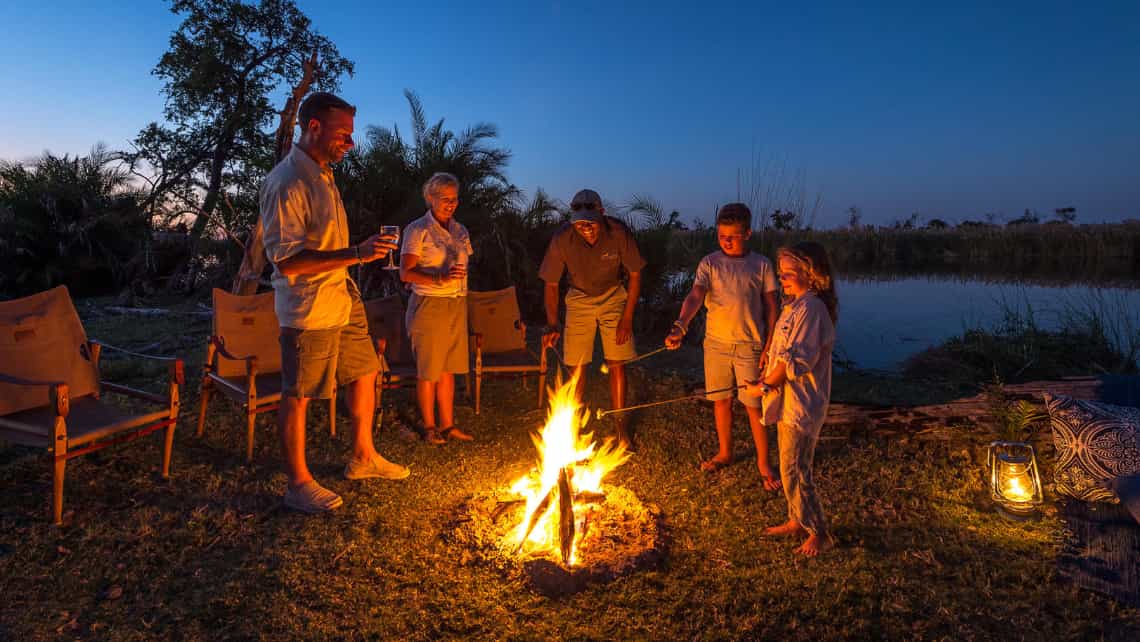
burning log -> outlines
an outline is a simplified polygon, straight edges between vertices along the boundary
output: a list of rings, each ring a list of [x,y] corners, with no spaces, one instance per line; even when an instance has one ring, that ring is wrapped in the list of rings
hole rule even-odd
[[[515,499],[498,502],[491,516],[493,522],[498,520],[505,511],[514,507],[520,504],[525,504],[526,499]]]
[[[582,491],[574,494],[574,501],[586,504],[599,504],[604,503],[606,499],[606,495],[604,492],[586,491]]]
[[[568,469],[564,467],[560,470],[558,487],[559,491],[559,530],[560,550],[564,565],[570,565],[574,542],[575,526],[573,503],[573,494],[570,486]]]
[[[534,528],[538,523],[549,507],[556,489],[556,485],[551,487],[530,516],[523,534],[516,550],[516,554],[521,551]]]

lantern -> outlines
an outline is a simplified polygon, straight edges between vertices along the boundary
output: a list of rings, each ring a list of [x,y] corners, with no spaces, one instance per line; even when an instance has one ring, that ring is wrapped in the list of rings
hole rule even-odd
[[[1010,442],[998,441],[990,444],[988,452],[991,480],[991,496],[1004,514],[1016,518],[1024,518],[1030,516],[1042,502],[1042,488],[1035,455],[1035,450],[1031,444],[1023,442]]]

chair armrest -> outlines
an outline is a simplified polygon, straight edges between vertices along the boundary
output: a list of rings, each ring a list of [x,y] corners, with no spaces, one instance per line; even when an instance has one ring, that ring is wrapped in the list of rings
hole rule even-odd
[[[54,386],[65,385],[64,382],[52,381],[41,381],[25,379],[11,375],[0,373],[0,383],[32,387],[43,386]]]
[[[245,361],[247,366],[247,373],[251,376],[255,376],[257,369],[257,357],[253,355],[240,356],[234,355],[227,350],[223,338],[219,336],[211,336],[210,341],[215,347],[217,356],[232,361]]]
[[[70,407],[69,386],[64,382],[51,382],[30,380],[0,373],[0,382],[9,384],[33,387],[47,387],[53,408],[57,416],[68,417]]]
[[[219,336],[212,336],[210,340],[214,345],[219,356],[228,360],[235,361],[247,361],[251,359],[256,359],[256,355],[250,355],[240,356],[232,354],[225,346],[225,343],[223,338]]]
[[[169,400],[159,395],[120,384],[105,381],[101,381],[100,384],[104,389],[127,396],[145,400],[159,404],[166,404]]]
[[[133,356],[152,360],[168,362],[169,383],[181,386],[185,384],[184,360],[179,357],[145,354],[125,349],[97,340],[90,340],[89,343],[98,348],[94,351],[97,356],[103,349],[107,349]],[[168,400],[153,394],[123,385],[107,381],[100,381],[100,385],[118,393],[166,404]]]
[[[90,344],[98,345],[101,348],[109,349],[121,353],[137,357],[162,361],[179,361],[181,358],[161,355],[146,354],[133,351],[122,348],[97,340],[89,340]]]

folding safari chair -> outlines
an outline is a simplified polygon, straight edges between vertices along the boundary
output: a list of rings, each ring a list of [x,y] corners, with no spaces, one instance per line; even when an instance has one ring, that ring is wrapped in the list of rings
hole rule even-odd
[[[417,372],[414,358],[404,324],[405,309],[402,300],[397,293],[389,296],[364,302],[370,335],[374,342],[381,367],[376,382],[376,408],[382,413],[381,401],[383,390],[413,385],[418,381]]]
[[[538,408],[543,407],[547,366],[545,349],[537,357],[526,348],[526,326],[521,320],[514,286],[500,290],[484,292],[469,291],[468,296],[468,319],[475,364],[475,413],[480,413],[482,379],[484,374],[516,374],[522,376],[525,388],[527,375],[538,374]]]
[[[208,401],[215,389],[241,406],[245,413],[247,437],[246,460],[252,462],[256,414],[278,410],[282,391],[280,330],[274,307],[274,292],[268,292],[248,296],[234,295],[219,289],[213,289],[213,334],[209,339],[201,386],[201,400],[196,436],[203,436]],[[336,393],[335,389],[329,404],[330,434],[336,435]]]
[[[164,428],[165,436],[161,472],[168,479],[174,434],[179,408],[179,387],[184,381],[183,360],[133,353],[96,341],[89,341],[65,286],[61,286],[25,298],[0,302],[0,438],[24,445],[45,448],[53,455],[52,515],[55,524],[61,524],[63,488],[67,461],[109,446],[134,440]],[[169,373],[166,396],[100,380],[99,360],[102,349],[114,349],[134,356],[169,362]],[[156,409],[136,412],[104,399],[105,391],[152,403]]]

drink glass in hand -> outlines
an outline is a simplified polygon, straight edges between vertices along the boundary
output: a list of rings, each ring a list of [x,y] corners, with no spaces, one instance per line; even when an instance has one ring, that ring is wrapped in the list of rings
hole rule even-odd
[[[398,243],[400,231],[400,227],[393,225],[382,225],[380,229],[380,235],[392,235],[396,237],[396,242]],[[397,250],[389,251],[387,263],[381,269],[390,270],[395,270],[399,268],[395,261],[395,255]]]

